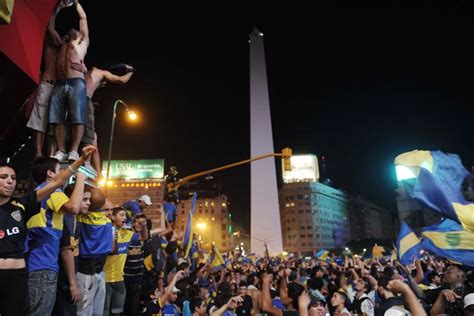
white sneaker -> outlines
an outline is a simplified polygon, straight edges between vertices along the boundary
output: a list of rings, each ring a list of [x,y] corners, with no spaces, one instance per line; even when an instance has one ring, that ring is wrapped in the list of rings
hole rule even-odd
[[[61,162],[64,161],[66,161],[68,159],[68,155],[64,152],[58,150],[52,157],[51,155],[51,157],[56,159]]]
[[[79,157],[79,156],[77,152],[75,151],[70,151],[68,156],[67,158],[68,160],[72,160],[74,161],[80,158]]]
[[[90,162],[91,161],[87,161],[84,163],[84,167],[89,170],[93,172],[93,173],[97,173],[95,169],[92,166]]]

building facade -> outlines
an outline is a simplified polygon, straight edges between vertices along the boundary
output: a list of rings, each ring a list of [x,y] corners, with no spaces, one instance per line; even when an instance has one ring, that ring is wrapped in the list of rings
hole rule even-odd
[[[136,199],[145,194],[149,195],[152,201],[152,205],[147,208],[144,213],[147,217],[151,219],[154,228],[161,226],[161,216],[163,209],[163,202],[165,194],[166,182],[162,179],[131,180],[119,179],[115,179],[106,188],[102,188],[106,193],[107,198],[111,200],[114,206],[120,206],[125,202],[131,200]]]
[[[417,233],[420,233],[423,227],[428,226],[440,221],[441,217],[434,211],[430,210],[422,204],[416,200],[411,197],[406,191],[403,186],[403,182],[398,182],[398,187],[396,191],[397,194],[396,199],[397,208],[399,220],[400,223],[404,222],[409,225],[411,229]]]
[[[351,239],[348,211],[348,199],[346,193],[318,182],[299,182],[297,183],[285,183],[280,190],[280,214],[282,226],[283,238],[283,243],[285,251],[295,253],[308,253],[323,248],[333,248],[345,246]]]
[[[231,241],[232,230],[231,227],[231,215],[228,210],[228,201],[226,195],[219,195],[212,197],[198,197],[193,220],[193,231],[197,236],[199,241],[205,244],[215,244],[220,251],[229,251],[232,246]],[[188,215],[190,211],[192,198],[189,195],[188,198],[181,200],[177,207],[177,215],[176,224],[178,232],[184,232]]]
[[[350,201],[348,205],[349,209],[349,219],[351,230],[351,237],[352,241],[367,239],[371,239],[393,241],[396,237],[398,230],[398,220],[393,212],[380,207],[360,196],[351,196]]]

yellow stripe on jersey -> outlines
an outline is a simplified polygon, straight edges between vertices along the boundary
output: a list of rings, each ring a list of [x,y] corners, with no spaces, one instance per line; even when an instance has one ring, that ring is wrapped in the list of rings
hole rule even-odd
[[[27,228],[30,229],[36,227],[46,227],[46,210],[42,208],[39,213],[38,213],[30,218],[27,223]]]
[[[68,202],[69,198],[62,192],[55,192],[50,195],[50,197],[46,203],[49,209],[53,211],[54,212],[59,213],[64,204]]]
[[[50,196],[46,203],[48,209],[41,208],[40,212],[30,218],[30,219],[27,223],[27,229],[36,228],[41,228],[50,227],[54,229],[61,230],[63,229],[63,213],[61,210],[64,204],[68,202],[69,198],[62,192],[53,192]],[[51,215],[51,223],[52,224],[48,225],[48,211]]]
[[[107,215],[102,212],[88,212],[84,214],[80,214],[76,217],[78,222],[90,225],[106,225],[106,224],[111,222]]]

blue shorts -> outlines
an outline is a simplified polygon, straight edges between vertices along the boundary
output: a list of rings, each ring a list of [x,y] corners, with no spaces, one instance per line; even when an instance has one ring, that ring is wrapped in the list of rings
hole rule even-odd
[[[80,78],[70,78],[57,81],[53,90],[50,103],[49,122],[52,124],[61,124],[65,122],[67,113],[68,113],[71,124],[85,124],[87,109],[87,96],[85,79]]]

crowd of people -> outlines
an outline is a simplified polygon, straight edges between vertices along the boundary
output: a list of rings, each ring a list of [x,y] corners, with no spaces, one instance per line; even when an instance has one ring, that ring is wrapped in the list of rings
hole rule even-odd
[[[17,182],[15,166],[0,162],[0,316],[37,315],[227,315],[368,315],[474,315],[474,271],[470,268],[428,253],[408,266],[402,265],[394,257],[362,258],[354,255],[336,259],[334,255],[323,258],[316,256],[246,256],[238,249],[222,255],[210,240],[207,245],[176,229],[176,200],[172,198],[164,205],[164,224],[155,228],[144,212],[153,202],[148,194],[115,206],[101,190],[87,185],[83,165],[100,173],[100,159],[97,148],[97,136],[94,130],[94,106],[92,100],[95,91],[106,83],[126,83],[133,75],[134,67],[124,64],[105,70],[94,67],[88,70],[84,61],[90,42],[86,12],[76,0],[72,3],[79,17],[79,30],[72,29],[64,36],[59,36],[55,26],[56,15],[69,4],[59,0],[48,23],[43,56],[45,67],[36,93],[34,107],[28,125],[34,131],[36,151],[31,173],[37,187],[23,198],[13,198]],[[45,156],[43,146],[47,134],[53,140]],[[67,160],[69,165],[61,170]]]
[[[154,227],[143,211],[152,204],[150,196],[145,195],[117,206],[107,199],[102,191],[84,184],[86,176],[79,169],[95,151],[94,146],[85,146],[80,158],[61,171],[58,159],[40,156],[35,161],[31,171],[38,187],[23,198],[12,198],[16,183],[15,167],[4,163],[0,167],[0,315],[260,315],[428,315],[474,315],[474,269],[427,254],[405,267],[392,256],[375,258],[347,257],[320,257],[270,256],[266,253],[263,257],[245,256],[239,249],[222,255],[217,248],[203,244],[195,235],[188,241],[183,233],[176,230],[173,216],[165,215],[165,226]]]

